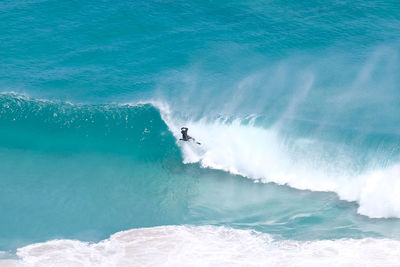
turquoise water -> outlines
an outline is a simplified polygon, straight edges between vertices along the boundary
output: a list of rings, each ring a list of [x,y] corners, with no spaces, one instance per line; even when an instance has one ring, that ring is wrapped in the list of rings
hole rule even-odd
[[[400,175],[400,95],[399,91],[400,5],[395,1],[208,1],[43,1],[25,0],[0,3],[0,204],[0,251],[12,251],[26,245],[53,239],[101,240],[116,232],[136,228],[172,225],[210,225],[254,230],[269,234],[278,240],[336,240],[342,238],[400,238]],[[180,126],[189,126],[191,135],[201,142],[201,146],[178,141]]]

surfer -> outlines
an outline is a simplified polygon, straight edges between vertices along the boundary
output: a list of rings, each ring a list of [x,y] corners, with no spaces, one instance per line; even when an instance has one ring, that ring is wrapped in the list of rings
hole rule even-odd
[[[193,138],[189,136],[187,132],[188,132],[188,128],[184,127],[182,127],[181,130],[182,138],[179,140],[188,141],[191,139]]]
[[[196,142],[194,138],[188,135],[188,128],[186,127],[181,127],[181,131],[182,137],[180,140],[185,141],[189,141],[191,140],[195,142],[199,145],[202,143]]]

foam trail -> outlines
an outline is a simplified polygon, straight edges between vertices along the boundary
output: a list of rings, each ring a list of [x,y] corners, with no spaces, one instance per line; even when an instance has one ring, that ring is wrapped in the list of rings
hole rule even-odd
[[[400,242],[395,240],[366,238],[362,239],[321,240],[317,241],[274,240],[270,235],[248,230],[241,230],[224,227],[208,226],[162,226],[151,228],[135,229],[116,233],[109,238],[98,243],[90,243],[73,240],[55,240],[34,244],[18,249],[17,253],[19,260],[0,261],[0,266],[133,266],[186,266],[189,262],[191,266],[397,266],[400,261]]]

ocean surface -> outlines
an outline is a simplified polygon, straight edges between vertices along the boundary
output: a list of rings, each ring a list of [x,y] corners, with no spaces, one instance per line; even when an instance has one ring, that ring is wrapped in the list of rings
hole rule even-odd
[[[396,1],[363,0],[301,1],[245,0],[223,1],[132,1],[2,0],[0,6],[0,266],[367,266],[400,266],[400,3]],[[201,143],[179,141],[181,126],[189,127],[189,135]]]

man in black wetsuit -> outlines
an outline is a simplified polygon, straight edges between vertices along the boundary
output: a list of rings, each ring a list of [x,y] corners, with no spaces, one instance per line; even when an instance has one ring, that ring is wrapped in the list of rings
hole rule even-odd
[[[182,127],[181,130],[182,138],[180,140],[184,141],[188,141],[191,140],[195,142],[196,144],[201,145],[201,143],[200,142],[196,142],[196,140],[187,134],[188,130],[188,128],[186,127]]]
[[[187,131],[188,133],[188,128],[184,127],[182,127],[181,130],[182,136],[181,140],[186,141],[187,141],[192,138],[189,136],[188,137]]]

